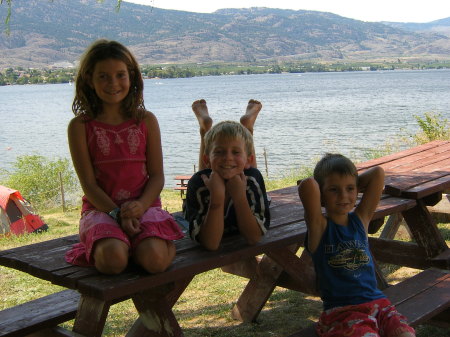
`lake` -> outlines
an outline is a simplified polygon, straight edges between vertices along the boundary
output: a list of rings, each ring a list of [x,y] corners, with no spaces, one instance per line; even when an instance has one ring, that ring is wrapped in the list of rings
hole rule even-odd
[[[237,120],[244,111],[248,100],[252,98],[260,100],[264,106],[256,122],[254,135],[259,169],[266,174],[263,152],[267,152],[268,174],[270,178],[279,177],[302,165],[313,165],[313,161],[326,152],[340,152],[354,159],[362,158],[368,149],[379,147],[398,136],[416,132],[418,128],[414,115],[422,116],[426,112],[440,112],[446,118],[450,118],[450,70],[426,70],[420,71],[403,71],[251,75],[202,77],[182,79],[146,79],[144,96],[146,108],[156,115],[160,124],[163,145],[166,186],[174,186],[174,175],[192,173],[198,160],[199,135],[197,121],[191,110],[191,102],[202,97],[207,100],[210,114],[215,121],[228,119]],[[50,157],[69,157],[66,130],[68,122],[72,117],[71,106],[75,87],[68,84],[53,84],[49,85],[0,86],[0,169],[11,170],[11,165],[19,155],[38,154]]]

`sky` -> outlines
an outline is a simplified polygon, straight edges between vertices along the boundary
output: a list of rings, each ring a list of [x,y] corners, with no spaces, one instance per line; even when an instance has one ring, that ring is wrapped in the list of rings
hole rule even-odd
[[[450,0],[429,0],[425,1],[415,0],[311,0],[304,1],[300,0],[188,0],[123,0],[123,1],[152,6],[159,8],[182,10],[193,12],[210,13],[218,9],[225,8],[238,8],[261,7],[277,8],[299,10],[299,9],[329,12],[349,18],[365,21],[376,21],[411,22],[422,23],[450,17]]]

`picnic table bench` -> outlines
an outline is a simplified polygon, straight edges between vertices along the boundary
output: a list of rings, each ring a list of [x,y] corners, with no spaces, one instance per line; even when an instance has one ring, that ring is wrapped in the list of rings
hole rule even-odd
[[[29,331],[41,331],[45,328],[45,336],[101,336],[110,306],[114,304],[131,298],[140,316],[125,336],[184,336],[172,308],[195,275],[217,268],[250,279],[232,311],[234,317],[244,321],[254,321],[275,287],[278,285],[310,294],[317,294],[313,281],[314,276],[309,257],[305,254],[298,256],[298,249],[303,245],[306,232],[303,208],[297,193],[297,185],[269,192],[270,198],[271,227],[261,241],[251,247],[239,236],[224,237],[219,251],[209,252],[187,238],[176,241],[177,255],[168,270],[159,274],[149,274],[132,264],[120,275],[109,276],[100,274],[93,268],[86,268],[69,265],[64,261],[64,254],[78,239],[77,235],[70,236],[7,250],[0,252],[0,265],[16,269],[72,290],[66,294],[72,302],[65,312],[45,303],[55,303],[57,295],[50,295],[48,299],[37,300],[41,308],[42,322],[23,322],[23,326],[15,326],[16,331],[3,332],[4,327],[0,323],[0,336],[17,336],[20,328]],[[386,181],[401,191],[399,196],[383,195],[369,227],[370,233],[374,233],[383,225],[385,217],[401,212],[415,237],[416,244],[372,237],[369,241],[375,260],[426,269],[433,266],[436,258],[447,252],[448,248],[424,204],[434,202],[438,197],[428,197],[448,187],[444,174],[436,178],[423,181],[419,184],[402,186],[402,180],[391,179],[395,172],[391,170],[386,176]],[[72,332],[54,326],[76,315]],[[10,308],[10,312],[21,313],[36,304],[31,300],[23,305]],[[389,287],[378,267],[377,276],[380,288],[384,289]],[[402,193],[412,190],[422,191],[414,198]],[[402,175],[407,176],[407,171],[402,171]],[[443,145],[439,143],[429,149]],[[367,169],[370,165],[359,168]],[[387,162],[380,161],[381,166]],[[396,158],[390,157],[391,162]],[[400,152],[402,158],[406,156]],[[75,302],[77,307],[74,313]]]
[[[397,284],[383,290],[386,295],[396,307],[398,311],[408,318],[408,324],[414,327],[421,324],[426,321],[443,313],[448,314],[450,306],[450,275],[448,271],[431,268],[416,275]],[[317,337],[315,330],[315,323],[291,335],[288,337]],[[442,319],[437,323],[442,326],[450,327],[449,320]]]

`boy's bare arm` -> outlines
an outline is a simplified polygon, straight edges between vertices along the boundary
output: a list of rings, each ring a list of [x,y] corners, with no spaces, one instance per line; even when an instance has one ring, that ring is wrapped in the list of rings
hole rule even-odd
[[[326,219],[322,213],[320,187],[314,178],[311,177],[303,180],[298,187],[298,192],[304,208],[305,214],[305,219],[308,230],[308,248],[312,253],[317,248],[326,226]]]
[[[246,196],[247,179],[243,172],[242,173],[228,180],[226,184],[226,188],[233,201],[234,207],[236,212],[237,222],[241,234],[247,241],[247,243],[251,245],[259,242],[262,236],[262,231],[251,209]]]
[[[225,191],[225,184],[222,178],[213,171],[209,177],[203,175],[202,178],[210,193],[210,201],[208,210],[199,232],[198,237],[201,244],[208,250],[217,250],[220,244],[223,235],[224,227],[224,213]]]
[[[384,187],[384,171],[381,167],[377,166],[366,171],[359,175],[358,180],[358,190],[363,192],[363,195],[361,201],[356,208],[355,212],[356,212],[363,223],[367,232],[369,223],[378,204]]]

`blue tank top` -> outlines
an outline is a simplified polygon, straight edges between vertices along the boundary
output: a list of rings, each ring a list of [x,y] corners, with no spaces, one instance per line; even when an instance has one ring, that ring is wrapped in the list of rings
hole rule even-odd
[[[369,250],[368,239],[361,221],[353,211],[349,216],[348,226],[344,226],[336,224],[329,219],[321,240],[315,252],[311,254],[318,280],[319,288],[325,311],[335,307],[358,304],[386,297],[377,287],[374,264]]]

